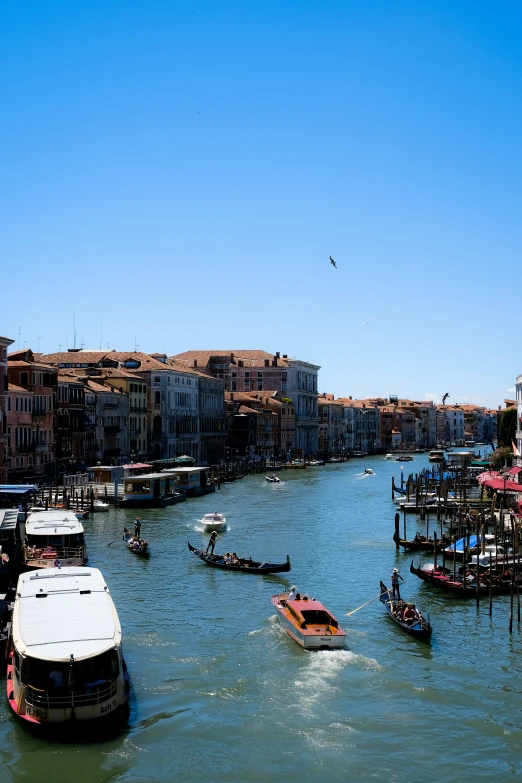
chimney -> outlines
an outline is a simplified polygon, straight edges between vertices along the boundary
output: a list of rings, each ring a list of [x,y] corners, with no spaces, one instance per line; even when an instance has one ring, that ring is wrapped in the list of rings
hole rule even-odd
[[[352,396],[350,394],[349,399],[352,400]]]
[[[243,360],[238,360],[238,367],[243,367],[244,365]]]
[[[281,358],[280,357],[280,352],[276,352],[275,357],[277,359]]]
[[[197,359],[194,359],[194,365],[193,363],[194,368],[197,368],[198,364]]]
[[[269,359],[265,359],[264,361],[264,365],[265,367],[269,367],[270,366],[270,362]]]
[[[288,355],[287,354],[283,354],[283,358],[286,359],[288,358]]]

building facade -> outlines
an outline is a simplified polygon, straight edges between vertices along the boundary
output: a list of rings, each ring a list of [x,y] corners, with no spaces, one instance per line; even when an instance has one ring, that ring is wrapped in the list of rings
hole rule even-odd
[[[0,337],[0,483],[6,483],[7,479],[8,437],[7,405],[8,399],[8,348],[12,345],[13,341],[5,337]]]

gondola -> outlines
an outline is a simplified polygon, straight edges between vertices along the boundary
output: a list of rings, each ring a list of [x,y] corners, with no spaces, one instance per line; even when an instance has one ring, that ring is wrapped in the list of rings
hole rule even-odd
[[[429,620],[420,619],[410,624],[401,620],[397,615],[397,609],[405,602],[399,601],[394,601],[389,590],[384,583],[380,580],[380,600],[383,604],[392,620],[404,630],[408,633],[419,639],[426,640],[430,640],[432,633],[432,627]]]
[[[128,550],[139,557],[146,558],[150,558],[150,549],[148,544],[146,541],[142,541],[141,545],[138,549],[134,549],[131,543],[134,537],[132,534],[127,531],[126,530],[122,538],[126,544]]]
[[[393,537],[394,542],[399,544],[399,546],[406,550],[417,551],[423,551],[433,553],[435,542],[432,540],[427,540],[423,537],[416,540],[412,540],[402,539],[395,534]],[[448,543],[447,539],[442,540],[438,539],[436,543],[437,551],[442,551],[443,549]]]
[[[275,564],[268,561],[255,561],[251,559],[239,558],[239,564],[225,563],[225,556],[218,554],[208,554],[203,550],[198,549],[194,547],[188,541],[188,549],[208,565],[227,570],[238,571],[255,574],[267,574],[284,572],[288,572],[291,568],[290,559],[288,555],[285,563]]]
[[[442,566],[437,569],[432,570],[414,566],[412,561],[410,565],[410,572],[428,583],[444,590],[449,593],[463,597],[473,598],[476,596],[477,588],[475,579],[465,582],[460,579],[454,579],[452,571],[447,568],[443,570]],[[511,589],[511,583],[510,579],[504,579],[499,575],[492,578],[492,593],[496,594],[509,593]],[[489,595],[489,576],[486,574],[482,574],[479,586],[479,596],[485,596]]]

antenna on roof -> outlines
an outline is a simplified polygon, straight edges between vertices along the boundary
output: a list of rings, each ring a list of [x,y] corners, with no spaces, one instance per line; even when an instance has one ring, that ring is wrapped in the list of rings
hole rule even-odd
[[[37,351],[39,354],[40,350],[40,342],[43,338],[44,337],[41,336],[37,337]]]
[[[21,327],[19,325],[18,330],[18,351],[20,347]]]

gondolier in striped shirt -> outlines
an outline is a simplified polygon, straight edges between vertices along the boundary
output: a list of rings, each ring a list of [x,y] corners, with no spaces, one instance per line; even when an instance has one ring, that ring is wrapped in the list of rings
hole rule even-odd
[[[400,574],[397,568],[394,568],[391,576],[391,580],[393,595],[393,599],[400,600],[400,582],[404,582],[404,580]]]
[[[216,531],[212,531],[206,551],[206,554],[209,554],[209,550],[210,550],[210,554],[213,554],[216,541],[220,538]]]

